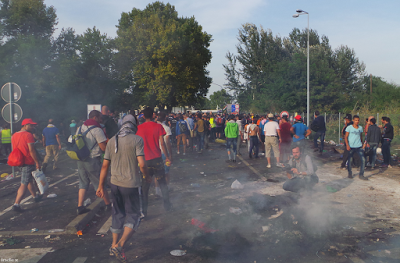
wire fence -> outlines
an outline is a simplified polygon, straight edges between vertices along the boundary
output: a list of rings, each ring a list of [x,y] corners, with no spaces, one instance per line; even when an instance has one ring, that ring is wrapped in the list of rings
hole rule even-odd
[[[327,130],[325,136],[325,140],[337,144],[343,143],[342,134],[342,130],[345,125],[344,119],[347,113],[330,114],[326,113],[320,113],[320,116],[324,116]],[[354,112],[350,112],[351,116],[358,115],[360,118],[360,124],[364,129],[366,124],[366,119],[371,116],[376,117],[376,125],[382,125],[381,118],[386,116],[390,118],[390,122],[394,128],[394,138],[391,144],[400,144],[400,114],[398,113],[391,114],[379,113],[372,113]],[[303,117],[304,123],[307,123],[306,113],[294,113],[290,115],[292,120],[293,116],[300,114]],[[310,126],[314,118],[314,116],[311,116],[310,121]]]

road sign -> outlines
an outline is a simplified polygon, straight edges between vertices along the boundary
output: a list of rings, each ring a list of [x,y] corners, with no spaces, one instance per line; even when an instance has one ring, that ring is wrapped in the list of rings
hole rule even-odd
[[[21,97],[22,91],[21,93],[21,88],[15,83],[5,83],[1,89],[1,96],[4,101],[8,102],[17,102]],[[10,94],[11,92],[11,96],[10,98]],[[11,101],[10,100],[11,97]]]
[[[10,114],[11,106],[12,104],[12,122],[15,123],[16,123],[21,120],[23,113],[22,109],[21,108],[18,104],[13,103],[11,104],[9,103],[5,105],[2,110],[2,115],[5,121],[9,123],[11,123],[11,119]]]
[[[281,119],[284,115],[290,116],[288,115],[290,114],[286,111],[282,111],[280,114]]]

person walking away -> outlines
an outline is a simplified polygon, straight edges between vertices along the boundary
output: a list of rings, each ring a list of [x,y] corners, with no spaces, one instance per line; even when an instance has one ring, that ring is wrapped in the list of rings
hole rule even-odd
[[[271,147],[273,151],[277,162],[276,166],[280,167],[285,167],[280,162],[279,142],[281,141],[280,129],[278,123],[274,121],[274,115],[271,113],[269,113],[268,116],[269,121],[264,125],[265,145],[265,155],[267,159],[268,163],[267,168],[271,168]]]
[[[319,181],[319,179],[315,172],[316,172],[312,161],[311,157],[302,153],[300,147],[296,145],[292,150],[293,158],[289,161],[288,166],[285,170],[287,170],[287,176],[289,179],[283,185],[283,189],[287,191],[295,192],[299,192],[303,190],[311,190]]]
[[[102,122],[104,126],[106,135],[108,139],[112,138],[118,131],[118,125],[115,121],[110,110],[109,110],[108,106],[103,106],[102,109],[101,114],[102,112]]]
[[[164,205],[164,209],[169,212],[172,208],[169,198],[169,195],[165,176],[164,165],[161,152],[160,147],[164,153],[168,153],[163,137],[164,137],[166,133],[161,125],[152,121],[153,113],[154,112],[152,108],[147,107],[143,111],[145,122],[138,126],[138,130],[136,134],[142,138],[144,142],[144,149],[146,164],[148,168],[148,175],[143,175],[142,185],[143,195],[142,193],[143,211],[144,218],[147,216],[148,204],[148,195],[153,175],[157,180],[161,189]],[[164,162],[171,163],[169,154]]]
[[[368,178],[364,177],[365,162],[364,151],[365,145],[363,145],[363,141],[362,136],[363,130],[359,123],[360,119],[358,115],[353,115],[353,125],[348,126],[346,129],[345,141],[347,150],[349,151],[348,164],[348,178],[353,178],[351,165],[354,153],[358,153],[356,154],[359,155],[361,162],[360,169],[359,178],[363,180],[368,180]]]
[[[258,156],[259,152],[259,142],[261,142],[260,135],[260,129],[258,125],[257,127],[257,120],[253,118],[252,123],[253,124],[249,124],[248,129],[249,138],[250,142],[249,153],[249,157],[251,160],[253,153],[253,148],[254,150],[254,154],[256,159],[257,159],[260,157]]]
[[[100,175],[100,180],[96,195],[102,199],[107,191],[104,189],[109,168],[111,167],[111,175],[110,184],[112,199],[112,223],[110,228],[112,235],[112,244],[109,250],[110,254],[115,256],[120,262],[128,262],[124,250],[126,244],[138,228],[140,224],[141,214],[141,179],[139,169],[145,178],[149,178],[146,164],[144,156],[144,143],[142,138],[136,134],[137,130],[137,121],[135,117],[130,114],[123,117],[123,124],[117,134],[108,141],[106,148]]]
[[[291,128],[291,132],[293,135],[293,143],[294,147],[296,145],[300,147],[301,148],[301,152],[305,152],[305,138],[309,136],[311,134],[311,130],[304,124],[302,119],[300,115],[296,115],[298,116],[295,116],[295,123]]]
[[[176,131],[177,149],[177,154],[180,154],[180,142],[182,142],[183,148],[183,155],[187,154],[186,153],[187,140],[187,136],[190,136],[189,131],[189,127],[187,123],[183,118],[183,116],[182,114],[178,114],[178,119],[179,119],[176,125]]]
[[[222,135],[223,128],[224,124],[224,120],[222,119],[220,114],[218,114],[215,120],[216,128],[216,138],[221,139]]]
[[[48,124],[48,126],[43,130],[42,135],[42,139],[43,147],[45,147],[46,153],[43,163],[42,167],[42,171],[45,172],[49,161],[52,156],[54,157],[53,166],[53,170],[57,169],[57,163],[59,155],[59,151],[61,150],[61,144],[59,134],[60,133],[58,128],[53,124],[53,119],[49,119]]]
[[[5,155],[6,156],[8,156],[11,152],[11,134],[10,125],[8,124],[4,124],[1,131],[1,139],[2,149],[4,149]]]
[[[240,114],[237,114],[236,117],[236,122],[238,125],[239,132],[239,136],[237,138],[237,148],[236,153],[237,151],[237,156],[241,156],[240,149],[241,144],[243,140],[244,133],[244,129],[243,128]]]
[[[213,114],[211,114],[210,119],[210,128],[211,126],[210,135],[210,139],[213,143],[215,141],[216,137],[216,122]]]
[[[235,120],[233,115],[230,115],[228,121],[224,130],[226,139],[227,141],[227,149],[228,157],[229,161],[236,162],[237,144],[237,138],[239,135],[239,129],[238,125]],[[233,157],[231,157],[231,152],[233,152]],[[232,150],[231,148],[232,145]]]
[[[164,141],[166,148],[168,152],[164,153],[160,143],[160,149],[162,153],[162,158],[164,162],[164,168],[166,181],[168,189],[169,191],[169,174],[170,166],[171,164],[165,162],[166,158],[166,156],[170,156],[170,161],[173,162],[172,157],[172,149],[171,140],[172,134],[171,129],[166,123],[166,113],[162,110],[158,115],[157,119],[157,123],[162,125],[166,134],[164,137]],[[155,187],[156,195],[161,196],[162,196],[162,194],[157,180],[154,178]]]
[[[324,142],[326,130],[326,128],[324,116],[320,116],[320,112],[319,111],[315,111],[315,116],[314,114],[315,119],[313,121],[311,125],[311,130],[315,131],[314,140],[314,146],[315,150],[313,151],[318,151],[318,149],[319,149],[319,153],[322,154],[323,152],[324,146]],[[320,147],[318,148],[318,141],[317,143],[318,137],[320,140]]]
[[[371,169],[375,169],[376,155],[376,151],[380,141],[381,141],[381,133],[380,129],[376,124],[376,120],[375,118],[371,118],[370,120],[369,118],[369,124],[366,141],[366,145],[369,149],[371,158]]]
[[[197,115],[197,122],[196,122],[194,130],[197,131],[198,151],[199,153],[203,153],[202,152],[204,145],[205,128],[204,119],[203,121],[202,116],[199,112]]]
[[[267,122],[268,122],[268,118],[267,120],[266,115],[263,115],[261,120],[260,120],[258,125],[259,127],[260,134],[261,146],[262,151],[265,152],[265,148],[264,146],[265,142],[264,127]]]
[[[77,126],[76,122],[75,120],[71,120],[71,122],[69,126],[70,134],[70,135],[74,136],[76,134]]]
[[[84,138],[87,146],[91,151],[90,155],[85,161],[77,161],[78,167],[79,184],[78,201],[77,214],[79,215],[91,211],[84,206],[85,196],[91,182],[95,190],[98,189],[100,177],[101,165],[101,154],[106,150],[107,139],[101,126],[102,118],[102,114],[96,110],[92,110],[89,114],[89,119],[85,121],[81,127],[77,131],[77,135],[80,131],[82,134],[88,131]],[[111,204],[106,190],[102,196],[106,206],[105,211],[111,210]]]
[[[24,157],[24,163],[21,169],[21,184],[17,192],[17,195],[12,209],[17,212],[21,212],[23,211],[20,205],[20,203],[27,189],[28,189],[35,201],[38,202],[42,199],[43,195],[36,195],[36,190],[34,185],[33,180],[32,172],[40,169],[41,165],[34,146],[35,140],[33,134],[35,131],[37,123],[33,122],[33,120],[29,118],[22,121],[22,127],[20,131],[12,135],[11,141],[13,149],[19,149]]]
[[[280,146],[281,158],[282,162],[287,162],[290,160],[291,150],[291,146],[292,140],[291,133],[290,128],[291,130],[291,125],[288,121],[288,117],[287,115],[283,115],[281,120],[280,129],[281,141]]]
[[[390,152],[390,145],[394,134],[393,127],[390,122],[390,118],[388,117],[382,117],[383,128],[382,135],[382,148],[383,162],[382,167],[385,168],[393,168],[390,164],[391,155]]]
[[[188,145],[191,149],[191,151],[193,151],[194,145],[194,133],[195,135],[194,128],[194,122],[192,118],[190,117],[189,113],[186,113],[184,116],[189,129],[189,135],[187,137],[187,147]]]

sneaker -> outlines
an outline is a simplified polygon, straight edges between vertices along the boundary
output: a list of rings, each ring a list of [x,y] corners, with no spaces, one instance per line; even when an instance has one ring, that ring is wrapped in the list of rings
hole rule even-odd
[[[112,208],[111,203],[107,205],[105,205],[104,210],[104,212],[108,212],[111,211]]]
[[[109,250],[109,256],[114,256],[114,253],[112,251],[112,247],[110,247]]]
[[[348,178],[353,179],[353,177],[351,173],[350,175],[349,173]]]
[[[34,201],[36,202],[40,202],[42,200],[43,196],[44,195],[37,195],[34,197]]]
[[[21,205],[15,205],[15,203],[12,207],[12,210],[18,212],[22,212],[23,211],[21,207],[19,206]]]
[[[368,178],[364,176],[361,176],[360,174],[359,179],[364,180],[368,180]]]
[[[77,214],[80,215],[86,213],[90,211],[90,209],[88,209],[84,206],[81,206],[77,208]]]
[[[277,163],[276,166],[282,168],[286,167],[281,163]]]
[[[270,168],[271,168],[271,164],[269,164],[265,167]]]
[[[124,251],[124,249],[119,247],[115,247],[110,249],[113,254],[120,262],[127,263],[127,261]]]

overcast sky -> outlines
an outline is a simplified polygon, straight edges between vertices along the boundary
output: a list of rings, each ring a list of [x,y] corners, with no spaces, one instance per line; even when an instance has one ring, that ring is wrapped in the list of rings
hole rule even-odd
[[[388,81],[400,85],[400,36],[399,32],[400,24],[399,14],[400,6],[400,0],[373,1],[369,0],[340,0],[332,1],[310,0],[209,0],[196,1],[174,0],[168,2],[174,6],[180,17],[194,17],[207,33],[211,34],[213,41],[210,48],[212,52],[212,61],[208,68],[214,83],[210,87],[210,94],[220,88],[226,81],[222,64],[227,63],[225,56],[228,51],[236,53],[237,36],[238,30],[243,23],[251,23],[272,30],[273,35],[287,36],[295,26],[302,29],[307,28],[307,16],[301,16],[295,19],[291,17],[297,9],[302,9],[310,13],[310,28],[317,30],[320,36],[327,35],[333,50],[341,45],[346,45],[354,49],[359,59],[365,63],[367,73],[379,76]],[[62,28],[72,27],[79,34],[94,26],[111,37],[116,37],[116,28],[122,12],[129,12],[134,8],[143,9],[150,3],[155,1],[139,0],[45,0],[46,5],[55,7],[58,18],[58,29],[55,34],[57,36]]]

